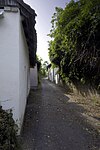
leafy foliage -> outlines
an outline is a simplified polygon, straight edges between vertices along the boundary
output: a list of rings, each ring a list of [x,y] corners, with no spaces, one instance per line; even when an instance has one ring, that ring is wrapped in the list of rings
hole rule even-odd
[[[41,57],[37,56],[37,65],[39,74],[43,77],[46,77],[47,75],[47,67],[49,63],[47,62],[49,61],[44,61],[44,63]]]
[[[100,0],[82,0],[76,1],[72,0],[66,5],[65,9],[60,8],[56,8],[56,11],[52,17],[52,28],[49,35],[52,39],[49,43],[49,53],[50,59],[55,65],[59,66],[61,76],[67,77],[72,80],[77,80],[81,81],[88,82],[94,85],[99,86],[100,80]]]
[[[49,61],[44,61],[41,68],[41,75],[44,77],[48,76],[47,75],[47,67],[49,63],[47,62]]]
[[[17,143],[16,134],[17,130],[15,129],[15,125],[16,126],[14,121],[12,117],[12,113],[11,112],[9,113],[5,112],[2,108],[1,106],[0,109],[0,150],[17,150]]]

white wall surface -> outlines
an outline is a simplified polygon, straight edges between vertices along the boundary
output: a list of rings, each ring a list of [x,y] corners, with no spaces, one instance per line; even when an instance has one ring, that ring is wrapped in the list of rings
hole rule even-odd
[[[5,12],[4,14],[4,18],[0,18],[0,105],[2,105],[5,110],[12,109],[13,111],[13,116],[15,120],[19,126],[19,130],[20,129],[22,124],[24,115],[27,97],[29,93],[30,87],[30,83],[29,56],[28,49],[24,33],[21,22],[21,18],[19,10],[18,12]]]
[[[56,83],[57,85],[59,82],[59,74],[57,73],[59,69],[60,68],[49,68],[48,71],[48,79],[51,81]]]
[[[4,14],[4,18],[0,18],[0,103],[3,107],[4,109],[9,110],[7,109],[12,109],[13,111],[13,116],[16,121],[19,117],[19,50],[18,52],[19,46],[18,42],[19,34],[19,22],[18,24],[19,16],[19,12],[16,13],[12,12],[5,12]]]
[[[48,71],[48,79],[53,82],[54,80],[54,72],[52,68],[49,68]]]
[[[34,68],[30,68],[30,84],[32,89],[33,89],[37,88],[38,84],[38,76],[37,67],[37,63],[36,66]]]
[[[59,69],[60,68],[54,68],[54,80],[57,85],[59,82],[59,74],[57,73]]]
[[[22,125],[23,121],[24,114],[27,100],[27,97],[29,93],[30,87],[30,71],[29,58],[29,54],[27,45],[23,29],[21,21],[21,19],[20,17],[19,24],[19,99],[20,103],[19,103],[20,121],[20,125]]]

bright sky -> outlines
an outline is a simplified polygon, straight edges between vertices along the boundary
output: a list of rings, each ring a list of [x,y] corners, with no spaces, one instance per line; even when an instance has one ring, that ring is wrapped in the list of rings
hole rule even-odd
[[[52,16],[55,11],[55,7],[60,7],[64,8],[66,3],[70,0],[24,0],[24,2],[25,2],[31,6],[35,11],[37,15],[36,19],[36,23],[37,39],[37,53],[44,61],[49,60],[48,53],[48,42],[50,38],[46,35],[49,34],[51,27],[51,22],[50,24]]]

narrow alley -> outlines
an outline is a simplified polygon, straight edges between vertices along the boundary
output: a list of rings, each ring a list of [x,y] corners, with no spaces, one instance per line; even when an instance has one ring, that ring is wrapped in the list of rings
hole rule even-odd
[[[22,134],[22,144],[23,150],[97,150],[99,149],[97,144],[96,137],[91,126],[88,123],[82,115],[82,114],[85,110],[80,106],[70,101],[70,99],[65,95],[65,91],[61,88],[52,83],[45,79],[43,79],[41,88],[37,90],[31,90],[30,95],[28,99],[23,129]]]

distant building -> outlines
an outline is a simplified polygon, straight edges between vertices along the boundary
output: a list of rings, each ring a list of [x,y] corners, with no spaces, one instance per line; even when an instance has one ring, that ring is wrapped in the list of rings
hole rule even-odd
[[[54,69],[50,63],[47,67],[48,71],[48,79],[53,82],[57,84],[59,83],[59,75],[58,70],[59,72],[59,68],[55,67]]]
[[[23,121],[24,114],[25,110],[27,97],[29,93],[30,89],[30,66],[33,67],[35,66],[36,58],[37,39],[36,35],[35,24],[36,23],[35,19],[36,15],[34,10],[28,5],[21,0],[0,0],[0,105],[6,110],[12,109],[13,113],[14,120],[15,120],[19,127],[19,131],[20,131]]]
[[[37,89],[38,87],[38,74],[37,63],[34,68],[30,68],[30,85],[31,89]]]

